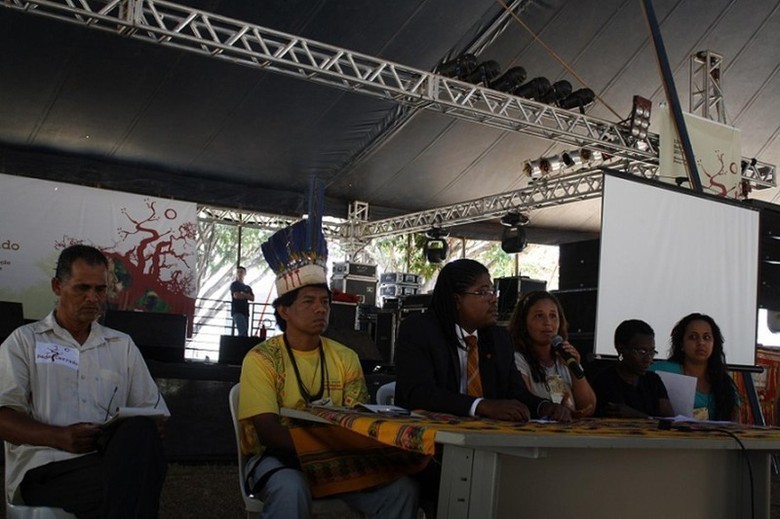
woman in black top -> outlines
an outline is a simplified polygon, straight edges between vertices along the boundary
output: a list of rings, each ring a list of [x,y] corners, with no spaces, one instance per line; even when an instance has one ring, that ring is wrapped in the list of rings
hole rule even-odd
[[[632,418],[655,416],[667,417],[674,415],[665,386],[657,374],[648,370],[655,354],[654,332],[648,324],[640,320],[625,320],[616,328],[614,341],[619,361],[598,376],[593,385],[597,398],[597,416]]]

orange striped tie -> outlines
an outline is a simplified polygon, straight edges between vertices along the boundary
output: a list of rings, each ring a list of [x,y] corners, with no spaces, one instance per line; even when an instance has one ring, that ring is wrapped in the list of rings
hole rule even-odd
[[[470,335],[463,338],[468,348],[467,367],[467,393],[469,396],[482,397],[483,393],[480,375],[479,372],[479,354],[477,336]]]

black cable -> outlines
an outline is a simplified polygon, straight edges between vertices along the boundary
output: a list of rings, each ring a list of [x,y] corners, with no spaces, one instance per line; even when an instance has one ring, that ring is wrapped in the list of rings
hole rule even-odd
[[[712,428],[707,430],[709,430],[726,434],[735,440],[740,447],[742,453],[747,463],[749,477],[750,487],[751,518],[755,519],[755,503],[753,470],[749,455],[743,443],[735,433],[726,429]]]
[[[683,432],[717,432],[725,434],[729,436],[735,440],[739,446],[744,457],[747,463],[750,487],[751,518],[755,519],[755,494],[752,464],[746,448],[743,443],[735,433],[726,429],[705,427],[693,427],[689,424],[684,423],[680,425],[669,420],[660,420],[658,429],[667,430],[671,429]]]

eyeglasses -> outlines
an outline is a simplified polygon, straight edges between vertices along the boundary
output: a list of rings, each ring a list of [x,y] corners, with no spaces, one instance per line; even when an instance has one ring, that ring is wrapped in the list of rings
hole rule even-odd
[[[106,413],[104,421],[106,421],[110,418],[112,411],[112,404],[115,397],[118,391],[118,386],[115,386],[109,401],[108,405],[105,409]],[[157,409],[161,399],[161,392],[158,386],[157,389],[157,398],[153,409]],[[117,408],[113,411],[118,411],[118,406]],[[97,406],[102,407],[103,406]]]
[[[104,422],[108,420],[111,414],[111,407],[116,394],[118,390],[118,386],[115,386],[107,406],[105,409],[106,413],[105,415]]]
[[[464,291],[460,293],[470,295],[475,295],[484,298],[497,297],[499,293],[498,289],[494,288],[493,289],[476,291]]]
[[[652,350],[637,348],[629,348],[629,351],[633,352],[636,355],[642,357],[654,357],[658,352],[657,350],[653,349]]]

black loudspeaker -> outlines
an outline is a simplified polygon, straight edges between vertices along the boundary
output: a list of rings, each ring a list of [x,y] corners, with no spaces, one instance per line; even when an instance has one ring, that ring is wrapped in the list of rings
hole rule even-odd
[[[330,319],[329,328],[335,328],[355,330],[358,329],[358,307],[357,303],[350,303],[338,301],[334,301],[331,305],[330,312]]]
[[[17,328],[24,324],[23,309],[22,303],[14,302],[0,301],[0,344]]]
[[[527,245],[527,239],[524,227],[505,227],[502,234],[501,249],[507,253],[518,253],[523,251]]]
[[[381,311],[376,314],[375,338],[375,343],[381,355],[384,362],[393,363],[395,337],[396,333],[396,321],[397,323],[396,313],[392,311]]]
[[[759,222],[759,265],[758,302],[760,307],[772,310],[780,310],[780,212],[766,209],[760,211]]]
[[[563,308],[568,324],[569,334],[591,334],[595,333],[597,297],[597,289],[564,290],[556,291],[552,293],[557,297]]]
[[[399,321],[411,314],[416,313],[422,313],[427,310],[432,299],[432,294],[427,293],[425,294],[418,294],[405,296],[401,299],[400,306],[400,312]]]
[[[587,240],[589,241],[576,242],[560,245],[559,251],[559,289],[564,290],[598,287],[600,240]]]
[[[218,364],[241,365],[247,352],[262,341],[260,338],[248,336],[237,336],[221,335],[220,342]]]
[[[498,305],[499,317],[499,321],[508,321],[510,318],[518,301],[523,294],[533,291],[546,290],[546,281],[520,277],[516,277],[494,278],[494,284],[499,293]]]
[[[130,335],[145,359],[166,362],[183,362],[187,327],[187,316],[178,314],[108,310],[104,318],[105,326],[121,331]]]

